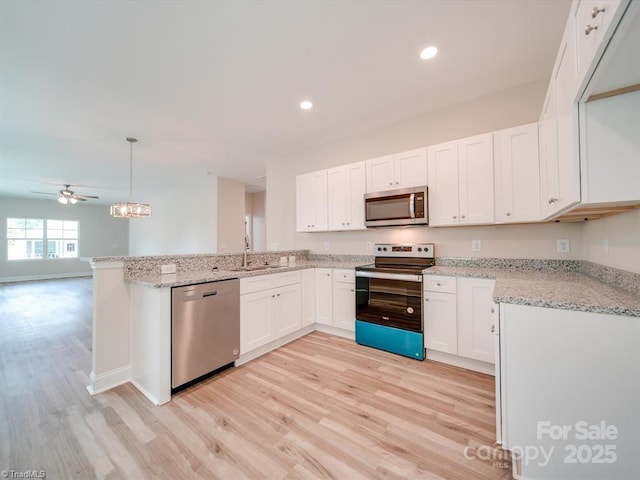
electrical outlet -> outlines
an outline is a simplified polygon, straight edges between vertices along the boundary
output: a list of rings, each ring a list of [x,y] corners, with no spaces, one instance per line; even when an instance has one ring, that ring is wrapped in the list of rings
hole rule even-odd
[[[324,250],[326,251],[330,250],[330,242],[324,242]]]
[[[481,250],[481,240],[472,240],[472,251],[476,252],[480,252]]]
[[[569,239],[558,239],[557,242],[557,252],[560,253],[569,253],[570,251],[570,243]]]
[[[367,251],[372,251],[373,249],[373,242],[369,241],[367,241],[365,247]]]
[[[161,274],[175,274],[176,272],[176,264],[168,264],[164,265],[161,265]]]
[[[270,247],[271,251],[274,251],[278,250],[278,243],[276,242],[271,242]]]
[[[603,252],[604,256],[608,256],[609,252],[609,246],[608,239],[604,239],[603,244]]]

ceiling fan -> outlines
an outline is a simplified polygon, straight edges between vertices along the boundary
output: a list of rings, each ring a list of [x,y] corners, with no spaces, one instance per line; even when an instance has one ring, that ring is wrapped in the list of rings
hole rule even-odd
[[[86,195],[78,195],[74,193],[75,192],[69,189],[71,185],[65,184],[64,186],[65,188],[56,193],[43,192],[31,191],[31,193],[41,194],[48,195],[58,195],[58,202],[65,204],[74,204],[78,201],[85,201],[89,199],[98,199],[98,196]]]

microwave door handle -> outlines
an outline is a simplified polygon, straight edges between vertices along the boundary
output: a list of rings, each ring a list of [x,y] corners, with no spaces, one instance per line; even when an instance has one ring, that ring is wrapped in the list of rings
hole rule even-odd
[[[410,193],[409,206],[410,214],[410,218],[415,218],[415,195],[413,192],[411,195]]]

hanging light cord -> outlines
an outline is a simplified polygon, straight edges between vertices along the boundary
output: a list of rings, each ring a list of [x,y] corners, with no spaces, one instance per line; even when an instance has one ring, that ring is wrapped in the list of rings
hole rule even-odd
[[[137,142],[137,139],[129,137],[125,138],[130,144],[130,196],[129,200],[130,204],[132,202],[133,180],[132,156],[132,154],[133,144]]]

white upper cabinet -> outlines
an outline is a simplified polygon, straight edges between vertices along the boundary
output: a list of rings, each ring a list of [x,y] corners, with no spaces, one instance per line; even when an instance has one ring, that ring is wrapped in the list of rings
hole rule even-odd
[[[429,189],[429,226],[438,226],[492,224],[494,219],[493,140],[491,133],[433,146],[428,148]]]
[[[493,139],[492,134],[485,134],[463,139],[458,141],[459,163],[459,173],[460,225],[470,225],[489,224],[494,223],[494,182],[493,159]]]
[[[365,161],[355,163],[334,168],[328,170],[328,214],[329,230],[351,230],[364,229],[364,210],[365,176]]]
[[[459,202],[458,193],[458,159],[457,142],[453,141],[429,147],[428,152],[429,192],[428,193],[429,226],[458,225]]]
[[[570,17],[561,45],[540,120],[541,128],[541,209],[543,218],[549,218],[567,209],[580,201],[580,172],[578,151],[577,112],[577,105],[574,101],[576,82],[576,62],[575,39],[573,33],[573,23]]]
[[[417,149],[367,160],[366,163],[366,191],[370,193],[419,186],[427,184],[427,148]]]
[[[322,231],[326,231],[328,227],[328,196],[327,169],[298,176],[296,179],[296,197],[297,231],[301,232]]]
[[[589,81],[598,64],[597,59],[599,59],[614,30],[610,27],[618,22],[628,2],[619,0],[581,0],[575,10],[575,33],[577,60],[576,68],[577,76],[576,93],[580,93]]]
[[[538,123],[530,124],[494,132],[495,207],[496,223],[513,223],[532,222],[541,220],[540,205],[540,200]]]

